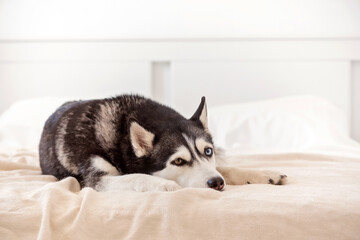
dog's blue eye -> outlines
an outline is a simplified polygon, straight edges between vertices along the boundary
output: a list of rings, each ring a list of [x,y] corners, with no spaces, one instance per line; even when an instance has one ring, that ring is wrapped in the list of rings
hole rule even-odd
[[[205,151],[205,155],[210,157],[211,155],[212,157],[213,150],[212,152],[212,148],[206,148]]]

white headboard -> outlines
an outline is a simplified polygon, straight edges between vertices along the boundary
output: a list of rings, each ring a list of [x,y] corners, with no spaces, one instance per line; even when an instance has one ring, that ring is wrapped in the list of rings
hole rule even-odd
[[[347,40],[335,39],[326,40],[318,39],[309,40],[301,39],[274,39],[270,40],[258,39],[225,39],[219,40],[193,39],[114,40],[15,41],[0,41],[0,113],[15,100],[43,96],[72,96],[76,98],[96,98],[131,92],[145,95],[172,106],[187,116],[193,112],[203,95],[207,97],[208,105],[215,105],[234,102],[239,102],[294,95],[316,95],[324,97],[341,107],[348,113],[351,124],[351,135],[360,141],[360,39]]]

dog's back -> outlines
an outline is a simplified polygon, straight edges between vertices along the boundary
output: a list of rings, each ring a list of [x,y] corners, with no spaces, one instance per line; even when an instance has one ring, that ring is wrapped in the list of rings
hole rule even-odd
[[[64,138],[68,128],[64,125],[68,125],[69,115],[69,111],[71,111],[76,107],[80,106],[85,103],[82,101],[71,101],[73,102],[68,102],[60,106],[47,120],[44,126],[39,147],[39,152],[40,164],[43,174],[50,174],[56,176],[59,180],[69,176],[74,176],[76,175],[62,165],[59,160],[59,155],[63,155],[60,152],[64,146]]]

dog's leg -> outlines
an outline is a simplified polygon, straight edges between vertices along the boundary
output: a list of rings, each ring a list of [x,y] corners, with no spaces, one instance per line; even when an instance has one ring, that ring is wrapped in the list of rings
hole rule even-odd
[[[100,156],[92,156],[91,160],[90,158],[91,165],[84,173],[84,179],[81,185],[87,187],[91,187],[99,191],[119,191],[124,190],[144,192],[145,191],[173,191],[181,188],[181,186],[174,181],[168,180],[158,177],[150,175],[144,174],[129,174],[123,175],[111,164]]]
[[[242,169],[231,167],[220,167],[220,166],[216,168],[222,175],[225,179],[226,183],[230,185],[256,184],[267,184],[282,185],[286,183],[287,177],[286,175],[277,172],[271,171],[258,171],[252,170]]]
[[[173,191],[177,190],[182,187],[174,181],[165,179],[158,177],[145,174],[126,174],[128,175],[114,176],[102,176],[99,182],[95,186],[96,191],[135,191],[139,192],[154,191]]]

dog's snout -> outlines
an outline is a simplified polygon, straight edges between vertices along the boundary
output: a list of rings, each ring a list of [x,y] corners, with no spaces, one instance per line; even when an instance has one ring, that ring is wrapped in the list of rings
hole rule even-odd
[[[224,180],[220,177],[216,177],[209,179],[207,182],[208,186],[211,188],[219,191],[223,189],[224,187]]]

